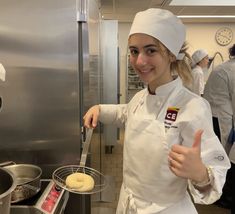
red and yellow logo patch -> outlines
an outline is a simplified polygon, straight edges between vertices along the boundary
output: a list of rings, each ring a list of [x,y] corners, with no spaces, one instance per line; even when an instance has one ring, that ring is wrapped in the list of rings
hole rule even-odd
[[[165,120],[171,121],[174,122],[176,120],[179,109],[180,108],[174,107],[168,107],[167,112],[165,116]]]

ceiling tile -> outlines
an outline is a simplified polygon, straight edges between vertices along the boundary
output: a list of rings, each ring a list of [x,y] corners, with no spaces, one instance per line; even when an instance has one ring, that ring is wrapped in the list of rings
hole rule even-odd
[[[170,1],[172,0],[100,0],[101,2],[101,13],[105,19],[116,19],[120,21],[132,21],[135,14],[139,11],[144,10],[151,7],[167,9],[171,11],[176,15],[235,15],[235,6],[169,6]]]

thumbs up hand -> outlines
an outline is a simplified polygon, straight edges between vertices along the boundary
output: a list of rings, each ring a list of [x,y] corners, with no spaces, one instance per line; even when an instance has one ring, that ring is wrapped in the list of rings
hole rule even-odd
[[[208,176],[206,167],[203,163],[201,159],[201,138],[203,131],[204,130],[199,130],[195,133],[194,138],[194,142],[191,148],[176,144],[172,146],[168,156],[169,166],[170,170],[177,176],[188,179],[190,179],[198,183],[208,180]]]

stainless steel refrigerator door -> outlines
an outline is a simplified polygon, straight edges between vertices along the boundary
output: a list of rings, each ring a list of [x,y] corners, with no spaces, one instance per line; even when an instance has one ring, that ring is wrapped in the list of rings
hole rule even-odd
[[[50,177],[53,170],[60,165],[79,162],[80,156],[80,143],[79,92],[78,69],[78,33],[76,0],[20,0],[0,0],[0,61],[4,66],[6,70],[6,82],[0,81],[0,95],[2,98],[2,108],[0,112],[0,161],[13,160],[18,163],[32,163],[41,166],[43,170],[43,177]]]
[[[118,43],[118,20],[103,20],[101,23],[101,32],[102,38],[101,42],[102,58],[103,82],[103,91],[102,95],[103,103],[110,104],[119,104],[119,69],[118,62],[119,64]],[[118,135],[118,130],[116,126],[108,124],[110,125],[104,125],[104,140],[106,147],[106,152],[111,152],[113,146],[117,145]]]

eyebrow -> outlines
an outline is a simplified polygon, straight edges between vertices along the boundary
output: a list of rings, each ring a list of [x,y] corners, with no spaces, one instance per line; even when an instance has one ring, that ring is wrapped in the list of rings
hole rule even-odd
[[[143,47],[145,48],[154,47],[158,47],[157,46],[156,44],[149,44],[145,46]],[[129,46],[129,48],[138,48],[134,46],[133,46]]]

